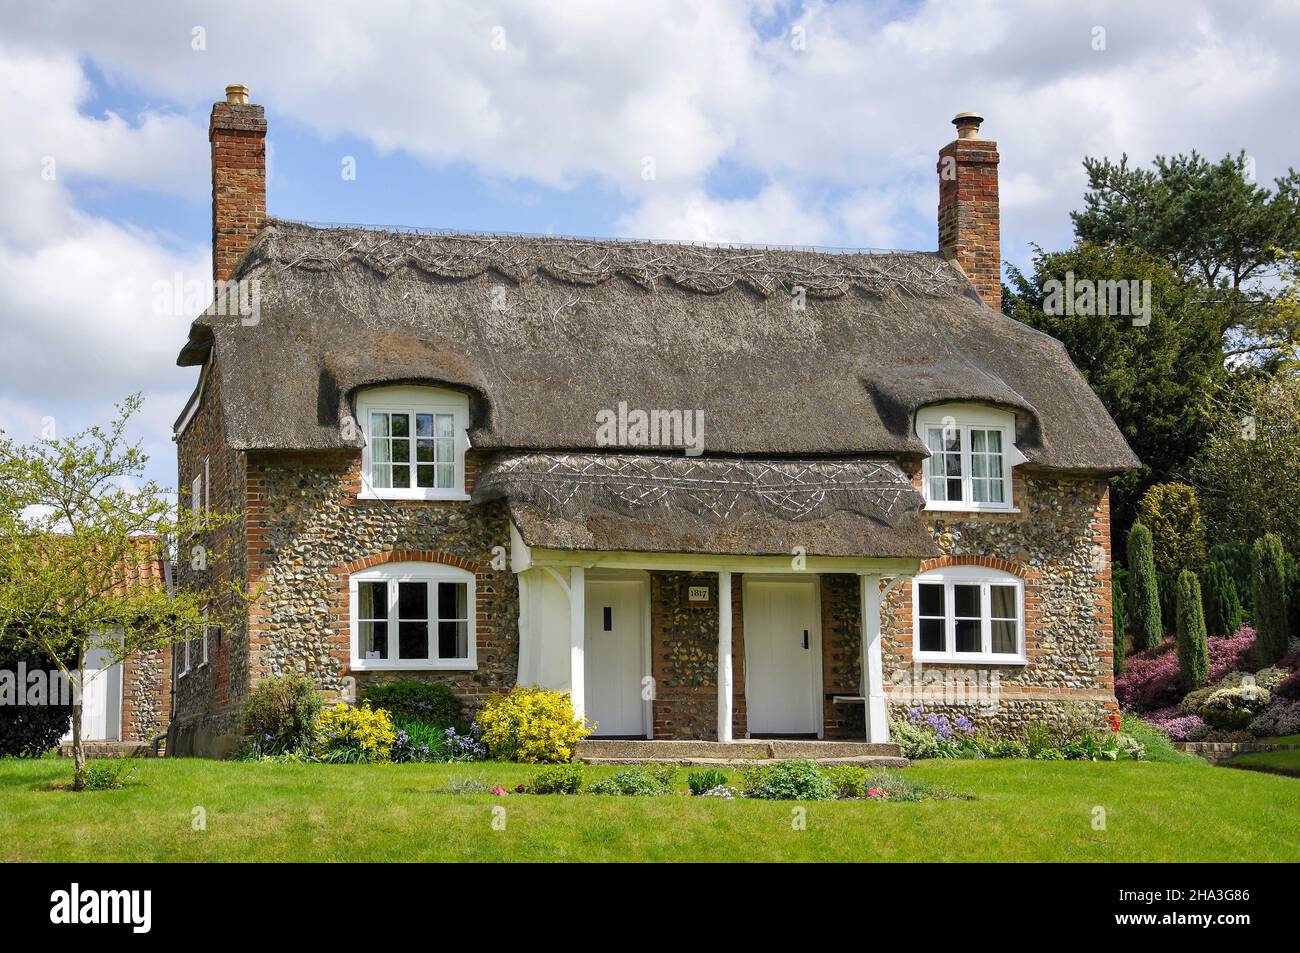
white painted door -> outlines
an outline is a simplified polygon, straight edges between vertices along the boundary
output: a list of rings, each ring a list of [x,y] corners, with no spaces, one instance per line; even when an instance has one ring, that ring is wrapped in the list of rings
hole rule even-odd
[[[642,680],[645,674],[644,601],[646,597],[646,585],[640,580],[588,580],[585,587],[585,682],[587,719],[598,723],[595,735],[644,737],[646,732],[642,694]]]
[[[82,707],[82,736],[84,740],[120,740],[120,716],[122,668],[121,663],[110,665],[111,657],[107,650],[91,649],[86,652],[83,687],[81,691]],[[64,740],[71,740],[70,729]]]
[[[775,580],[746,579],[744,585],[745,692],[748,729],[751,735],[778,734],[821,734],[822,714],[817,702],[818,670],[820,663],[820,631],[816,581],[808,579]]]

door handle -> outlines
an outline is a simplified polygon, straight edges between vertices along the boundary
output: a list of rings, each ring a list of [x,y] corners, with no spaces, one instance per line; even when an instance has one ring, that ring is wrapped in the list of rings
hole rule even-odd
[[[803,632],[803,649],[808,651],[809,647],[809,630],[805,629]]]

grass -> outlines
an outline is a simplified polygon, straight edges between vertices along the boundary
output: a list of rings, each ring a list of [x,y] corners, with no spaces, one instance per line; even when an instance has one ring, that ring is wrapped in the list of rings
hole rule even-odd
[[[134,782],[123,789],[78,793],[62,789],[72,772],[66,760],[0,761],[0,861],[116,861],[743,860],[1295,861],[1300,858],[1300,784],[1285,777],[1187,764],[996,761],[930,761],[908,768],[908,775],[975,796],[975,800],[890,803],[850,801],[807,804],[806,830],[792,829],[792,802],[702,800],[688,797],[526,796],[449,793],[452,785],[471,777],[510,788],[530,778],[536,768],[504,764],[369,766],[215,762],[196,759],[137,760]],[[494,808],[505,808],[506,829],[493,830]],[[1104,809],[1105,830],[1093,829],[1098,807]],[[611,769],[588,768],[588,780],[609,774]],[[201,812],[207,830],[192,829]]]
[[[1300,749],[1288,749],[1279,751],[1242,754],[1222,763],[1227,766],[1285,775],[1300,778]]]

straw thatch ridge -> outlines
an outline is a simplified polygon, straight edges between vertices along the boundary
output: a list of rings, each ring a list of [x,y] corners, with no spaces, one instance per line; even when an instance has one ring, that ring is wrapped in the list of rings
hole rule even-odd
[[[355,428],[346,428],[359,389],[379,383],[435,383],[471,394],[471,439],[481,449],[576,451],[597,449],[596,416],[626,402],[631,408],[702,412],[706,454],[804,457],[925,453],[912,428],[913,414],[925,404],[969,400],[1016,410],[1019,448],[1039,467],[1106,472],[1133,467],[1137,460],[1058,342],[986,308],[957,267],[937,253],[866,254],[512,236],[428,234],[310,226],[273,220],[259,234],[234,275],[260,285],[260,321],[206,314],[196,321],[178,363],[205,364],[214,353],[229,442],[237,449],[307,450],[358,447]]]
[[[474,491],[475,502],[504,498],[524,541],[533,546],[605,551],[701,552],[738,555],[790,555],[796,545],[813,556],[933,556],[937,550],[919,514],[923,501],[895,461],[879,459],[839,460],[696,459],[664,454],[505,454],[498,455],[482,473]]]

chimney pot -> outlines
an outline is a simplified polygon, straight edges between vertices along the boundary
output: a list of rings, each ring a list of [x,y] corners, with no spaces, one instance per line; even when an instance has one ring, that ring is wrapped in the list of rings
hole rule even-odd
[[[249,89],[247,85],[241,84],[231,84],[226,86],[226,103],[233,105],[245,105],[249,103]]]
[[[952,121],[957,128],[959,139],[978,139],[980,126],[985,118],[975,112],[959,112]]]

